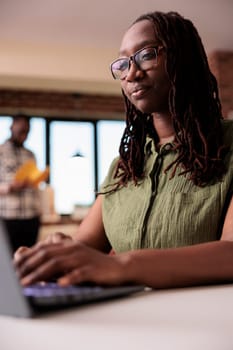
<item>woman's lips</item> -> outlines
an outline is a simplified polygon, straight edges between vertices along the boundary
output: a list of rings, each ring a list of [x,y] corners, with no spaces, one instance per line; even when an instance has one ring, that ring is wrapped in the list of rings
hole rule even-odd
[[[139,99],[145,95],[149,90],[148,88],[142,88],[144,87],[136,89],[133,92],[132,90],[131,96],[132,98]]]

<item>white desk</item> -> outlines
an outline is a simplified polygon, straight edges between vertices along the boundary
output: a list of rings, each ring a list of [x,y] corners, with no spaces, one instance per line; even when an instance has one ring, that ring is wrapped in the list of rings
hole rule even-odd
[[[35,319],[21,319],[10,317],[0,316],[0,350],[82,350],[99,349],[118,350],[122,349],[131,350],[175,350],[233,350],[233,284],[225,286],[218,286],[143,292],[123,299],[104,302],[99,304],[82,306],[71,310],[51,314]]]

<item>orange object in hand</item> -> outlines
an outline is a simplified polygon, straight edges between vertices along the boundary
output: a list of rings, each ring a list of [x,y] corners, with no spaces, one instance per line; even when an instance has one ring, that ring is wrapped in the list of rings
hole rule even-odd
[[[44,171],[39,170],[34,160],[30,160],[26,162],[17,170],[17,171],[15,175],[15,181],[28,181],[31,185],[36,186],[41,182],[46,180],[48,178],[49,172],[49,167],[46,167]]]

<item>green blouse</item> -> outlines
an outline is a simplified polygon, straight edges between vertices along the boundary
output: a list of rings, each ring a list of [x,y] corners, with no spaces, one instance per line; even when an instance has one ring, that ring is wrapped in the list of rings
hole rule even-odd
[[[157,153],[152,139],[147,140],[145,148],[146,157],[145,168],[145,177],[137,186],[132,182],[115,192],[103,195],[103,220],[106,234],[113,249],[117,252],[143,248],[164,248],[185,246],[218,239],[221,233],[223,217],[233,191],[233,122],[226,119],[223,123],[224,142],[231,147],[225,161],[228,170],[221,181],[205,187],[198,187],[184,175],[178,176],[180,168],[178,168],[175,176],[170,180],[171,171],[164,173],[164,169],[176,158],[177,153],[171,150],[171,144],[164,145]],[[113,176],[117,158],[112,162],[107,176],[101,187],[102,191],[106,190],[105,186],[114,183]]]

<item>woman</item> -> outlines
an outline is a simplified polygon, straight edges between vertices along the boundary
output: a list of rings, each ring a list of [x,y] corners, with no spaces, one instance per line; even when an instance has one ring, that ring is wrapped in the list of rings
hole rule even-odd
[[[154,12],[139,17],[127,30],[123,38],[118,59],[111,64],[111,70],[114,78],[120,80],[126,107],[126,127],[121,141],[119,158],[113,161],[106,179],[92,208],[78,229],[77,240],[71,241],[58,234],[52,237],[52,244],[40,243],[30,250],[18,252],[14,260],[23,285],[60,275],[58,282],[63,285],[88,281],[106,284],[120,284],[128,282],[144,284],[154,288],[161,288],[207,284],[233,281],[233,202],[232,198],[233,182],[233,124],[229,121],[223,121],[216,80],[210,71],[201,40],[192,23],[174,12],[166,13]],[[108,254],[113,249],[116,254]]]

